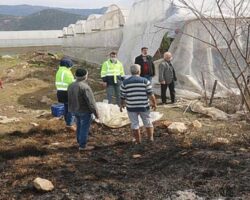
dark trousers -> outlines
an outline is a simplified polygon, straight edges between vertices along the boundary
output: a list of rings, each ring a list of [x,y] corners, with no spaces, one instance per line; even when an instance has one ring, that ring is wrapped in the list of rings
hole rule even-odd
[[[166,93],[168,86],[170,91],[171,102],[174,103],[175,101],[175,85],[174,81],[169,84],[161,84],[161,95],[162,103],[166,103],[166,98],[167,100],[166,95]]]

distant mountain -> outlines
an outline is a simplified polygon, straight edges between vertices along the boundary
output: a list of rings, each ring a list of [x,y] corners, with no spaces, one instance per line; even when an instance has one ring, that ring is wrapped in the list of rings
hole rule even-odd
[[[68,26],[69,24],[74,23],[78,20],[87,18],[87,16],[84,17],[84,16],[72,14],[52,9],[46,9],[31,15],[23,17],[7,16],[0,15],[0,31],[10,31],[31,30],[59,30],[63,28],[64,26]]]
[[[0,14],[6,15],[19,16],[26,16],[42,11],[42,10],[51,9],[59,10],[65,12],[78,15],[87,16],[91,14],[103,14],[108,9],[105,7],[98,9],[73,9],[57,8],[53,8],[41,6],[22,5],[0,5]]]
[[[0,31],[9,31],[32,30],[54,30],[61,29],[64,27],[76,22],[78,20],[85,19],[91,14],[103,14],[107,9],[106,7],[99,9],[71,9],[57,8],[53,8],[38,6],[22,5],[17,6],[0,6]]]

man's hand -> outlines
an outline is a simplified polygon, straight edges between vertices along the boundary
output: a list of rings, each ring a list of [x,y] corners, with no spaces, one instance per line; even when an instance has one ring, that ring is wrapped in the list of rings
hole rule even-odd
[[[121,100],[120,107],[120,112],[122,112],[126,105],[124,100]]]
[[[99,119],[99,113],[96,111],[94,114],[96,119]]]
[[[153,110],[154,111],[156,111],[157,105],[156,104],[152,104],[151,107]]]
[[[156,110],[157,104],[155,96],[152,94],[150,97],[151,103],[151,107],[153,110],[154,112]]]
[[[165,81],[161,81],[160,84],[166,84],[166,82]]]

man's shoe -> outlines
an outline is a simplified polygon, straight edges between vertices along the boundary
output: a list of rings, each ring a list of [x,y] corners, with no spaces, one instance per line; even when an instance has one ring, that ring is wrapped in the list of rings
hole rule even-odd
[[[79,147],[79,151],[90,151],[96,148],[93,146],[87,146],[85,147]]]

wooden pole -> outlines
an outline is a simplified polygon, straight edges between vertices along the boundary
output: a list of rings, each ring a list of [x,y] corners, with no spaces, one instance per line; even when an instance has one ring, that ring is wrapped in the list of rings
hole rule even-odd
[[[206,107],[208,104],[207,99],[206,86],[204,76],[202,71],[201,73],[202,79],[204,90],[205,101]]]
[[[216,91],[217,83],[219,81],[215,80],[213,87],[213,88],[210,100],[209,105],[209,107],[211,107],[213,99],[214,99],[215,89]]]

